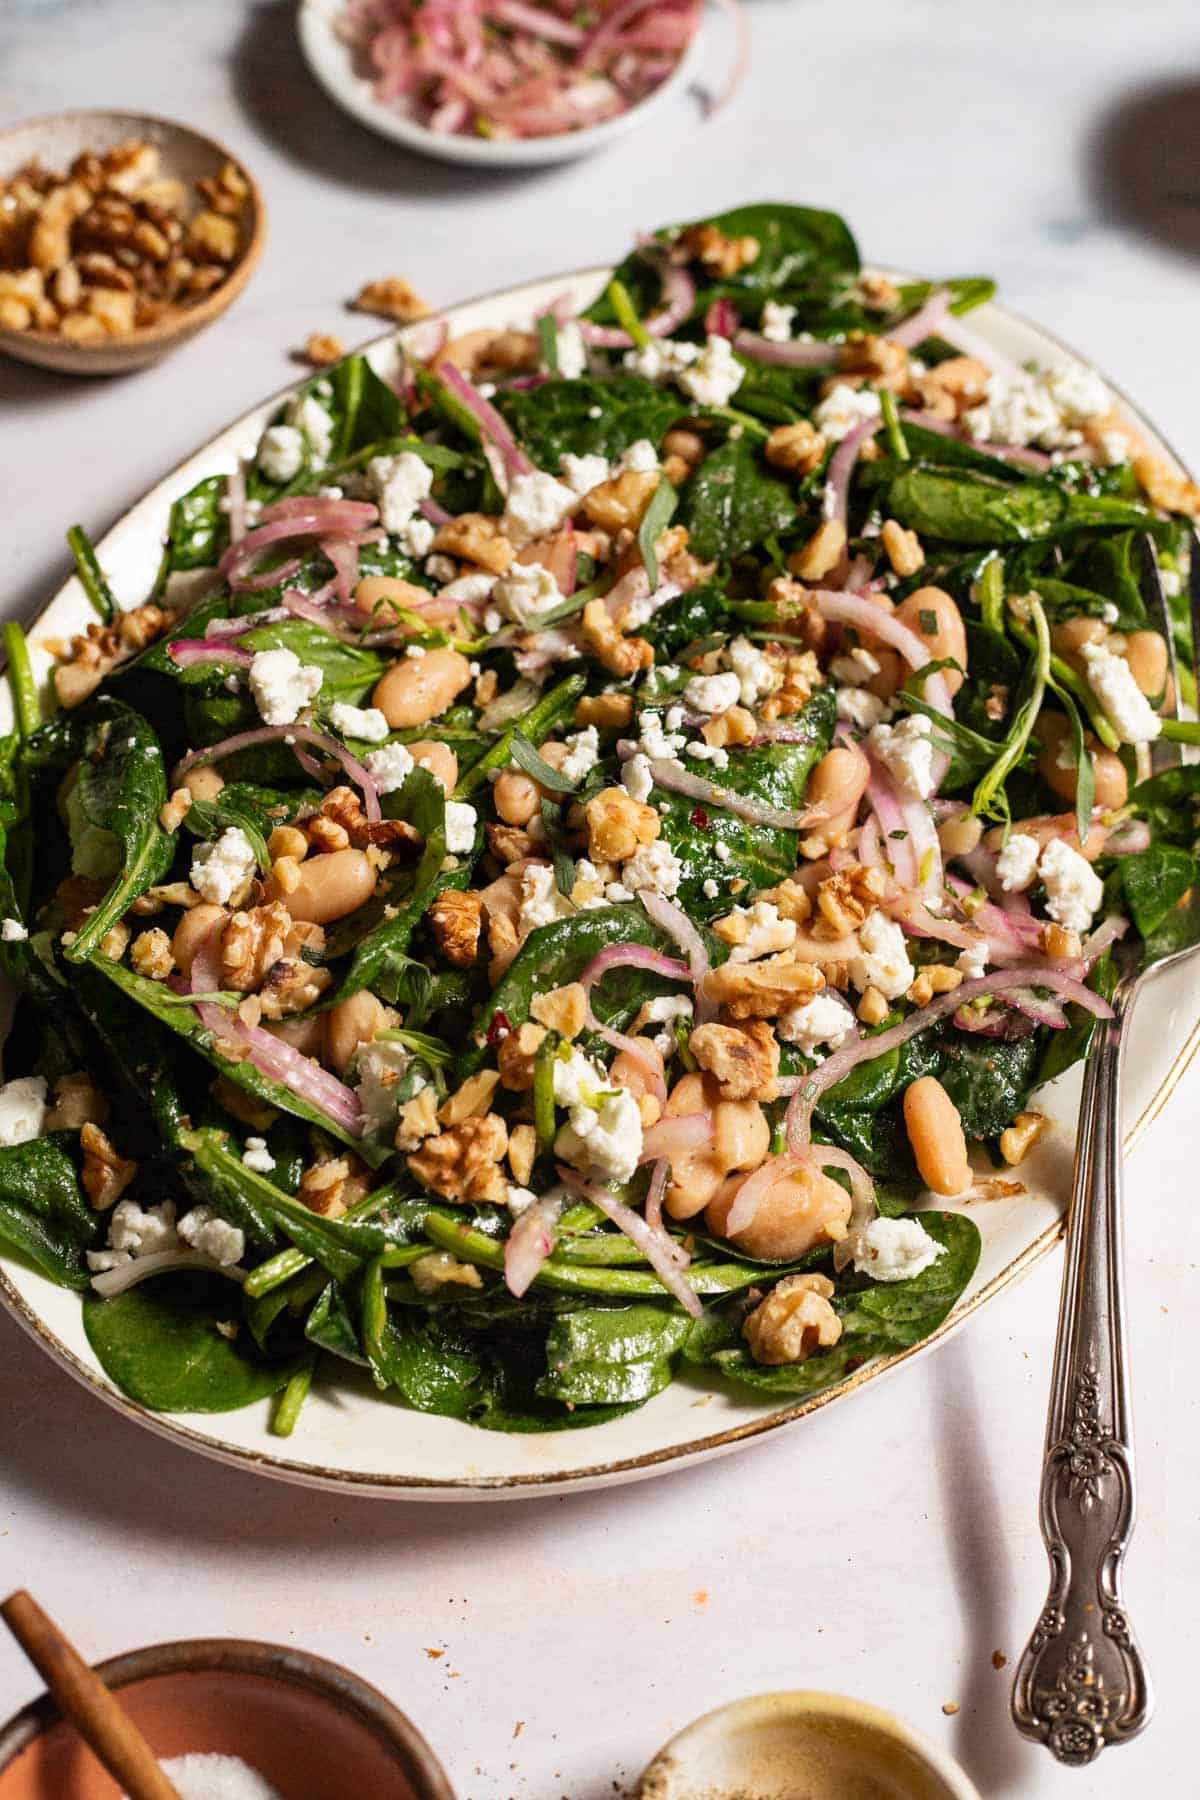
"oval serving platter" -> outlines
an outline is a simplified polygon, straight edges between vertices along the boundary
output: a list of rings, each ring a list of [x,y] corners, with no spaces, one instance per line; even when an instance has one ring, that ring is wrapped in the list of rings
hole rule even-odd
[[[935,1333],[911,1350],[868,1364],[837,1386],[790,1406],[771,1408],[719,1381],[682,1377],[636,1412],[601,1425],[539,1436],[499,1434],[380,1401],[366,1384],[358,1391],[340,1384],[335,1396],[314,1389],[295,1436],[284,1445],[268,1433],[269,1401],[227,1416],[152,1414],[125,1397],[107,1380],[86,1342],[78,1296],[11,1262],[0,1267],[0,1296],[9,1311],[64,1368],[118,1412],[177,1443],[248,1471],[320,1488],[406,1499],[510,1498],[593,1488],[634,1480],[730,1451],[849,1396],[944,1340],[1057,1244],[1069,1191],[1080,1080],[1077,1069],[1039,1097],[1053,1125],[1020,1168],[1023,1195],[969,1205],[984,1240],[978,1271],[953,1313]],[[290,387],[247,413],[165,478],[118,522],[97,547],[119,601],[136,604],[152,587],[172,501],[204,477],[231,470],[235,455],[247,455]],[[1154,986],[1134,1017],[1126,1083],[1126,1151],[1161,1111],[1200,1045],[1200,970],[1192,962]],[[452,333],[525,321],[558,298],[582,308],[602,289],[611,271],[594,268],[489,296],[445,314]],[[993,303],[973,313],[973,325],[1017,361],[1061,356],[1067,348],[1046,332]],[[94,615],[74,576],[58,592],[30,631],[35,673],[44,682],[52,663],[40,640],[80,631]],[[419,325],[384,335],[367,348],[372,366],[386,378],[397,372],[399,345],[421,342]],[[1113,388],[1122,406],[1159,451],[1178,466],[1179,460],[1145,418]],[[11,702],[6,686],[0,694],[0,729],[11,730]]]

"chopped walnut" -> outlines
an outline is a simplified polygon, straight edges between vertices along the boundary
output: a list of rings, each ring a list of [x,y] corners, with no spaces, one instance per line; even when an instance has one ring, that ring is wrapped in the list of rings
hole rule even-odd
[[[531,1016],[541,1024],[557,1032],[568,1041],[574,1039],[583,1028],[588,1016],[588,996],[581,983],[575,982],[533,997],[530,1006]]]
[[[269,972],[259,994],[263,1017],[275,1021],[305,1012],[319,1000],[332,984],[332,971],[322,967],[316,967],[299,958],[288,957],[275,963]]]
[[[770,1019],[800,1004],[822,990],[826,984],[821,969],[812,964],[794,961],[786,952],[754,962],[728,962],[709,971],[704,983],[705,995],[734,1021],[755,1018]]]
[[[765,446],[766,458],[772,465],[803,477],[813,472],[822,463],[828,447],[827,439],[807,420],[795,423],[780,425],[772,430]]]
[[[626,471],[590,489],[583,498],[581,510],[588,521],[606,531],[614,532],[624,529],[636,531],[658,486],[660,477],[657,471]]]
[[[933,411],[936,416],[952,418],[980,404],[986,397],[991,372],[983,363],[972,357],[957,356],[940,363],[913,380],[913,397],[919,401],[923,409]]]
[[[1164,511],[1183,514],[1193,518],[1200,518],[1200,487],[1176,470],[1165,459],[1148,453],[1134,455],[1132,464],[1135,475],[1152,504]]]
[[[536,368],[539,359],[540,343],[536,334],[509,327],[501,329],[480,328],[453,339],[438,353],[438,360],[450,362],[470,375],[505,373]]]
[[[713,1076],[719,1085],[722,1098],[732,1100],[753,1098],[763,1103],[778,1098],[779,1045],[766,1021],[755,1019],[738,1028],[711,1022],[698,1026],[690,1033],[689,1048],[700,1068]]]
[[[881,528],[881,541],[895,574],[904,579],[914,574],[924,565],[925,555],[916,531],[904,529],[896,520],[888,519]]]
[[[477,1266],[459,1260],[446,1251],[433,1251],[419,1258],[408,1266],[408,1273],[419,1293],[427,1297],[433,1295],[446,1285],[457,1285],[478,1289],[484,1285]]]
[[[497,575],[504,573],[514,561],[514,550],[496,518],[480,513],[466,513],[455,517],[438,527],[433,544],[434,551],[458,558]]]
[[[602,790],[591,798],[584,809],[589,837],[588,854],[592,862],[623,862],[634,855],[639,846],[653,843],[661,833],[661,822],[654,808],[631,797],[624,788],[613,787]]]
[[[527,1092],[533,1088],[536,1053],[546,1036],[546,1029],[539,1025],[525,1022],[501,1039],[497,1052],[497,1059],[501,1080],[506,1088],[515,1092]]]
[[[782,918],[789,919],[799,924],[806,922],[812,916],[812,900],[807,890],[800,883],[789,877],[772,889],[759,892],[758,899],[774,905]]]
[[[55,1084],[53,1104],[46,1112],[43,1123],[44,1132],[79,1130],[84,1124],[104,1125],[110,1113],[109,1102],[86,1072],[78,1072],[61,1076]]]
[[[582,696],[575,708],[574,722],[580,728],[594,725],[600,730],[615,730],[625,727],[631,722],[633,714],[632,695],[620,693],[603,693],[595,696]]]
[[[758,259],[761,247],[758,239],[748,235],[734,238],[728,236],[713,224],[700,224],[688,228],[679,235],[676,242],[690,256],[698,260],[710,275],[727,279],[754,263]]]
[[[408,324],[429,316],[432,309],[404,278],[392,276],[368,282],[350,304],[352,310],[365,312],[390,319],[400,324]]]
[[[291,915],[280,901],[233,913],[225,923],[220,942],[220,972],[222,988],[248,993],[260,988],[268,973],[285,956],[285,946],[294,926]]]
[[[458,1125],[468,1118],[482,1116],[488,1112],[500,1079],[499,1070],[483,1069],[468,1077],[460,1086],[441,1106],[437,1115],[439,1122],[445,1126]]]
[[[136,1161],[121,1158],[99,1125],[89,1121],[81,1125],[80,1140],[83,1157],[81,1179],[94,1211],[107,1211],[112,1207],[137,1174],[138,1166]]]
[[[909,385],[908,352],[904,347],[878,335],[867,333],[848,341],[839,352],[838,365],[842,376],[860,377],[876,386],[885,387],[895,392],[904,392]]]
[[[435,942],[440,952],[453,967],[464,969],[472,967],[478,955],[482,925],[482,902],[479,893],[473,890],[461,891],[445,888],[433,901],[428,915]]]
[[[650,667],[654,661],[654,650],[647,640],[638,636],[627,637],[622,634],[603,600],[596,598],[587,603],[582,614],[582,633],[585,644],[591,653],[610,673],[627,678],[641,669]]]
[[[345,353],[343,344],[337,336],[328,333],[314,332],[309,334],[298,359],[316,368],[329,367],[341,360]]]
[[[1008,1127],[1000,1134],[999,1146],[1002,1157],[1009,1166],[1017,1166],[1047,1129],[1048,1121],[1043,1114],[1035,1110],[1026,1110],[1018,1113]]]
[[[806,706],[814,691],[823,681],[814,651],[793,652],[776,646],[768,646],[766,654],[775,665],[781,676],[779,684],[760,704],[761,717],[768,722],[782,717],[794,715]]]
[[[819,883],[816,898],[821,921],[835,937],[847,936],[861,925],[886,892],[886,880],[879,870],[854,865],[849,868],[834,874]]]
[[[120,613],[111,625],[90,624],[85,632],[74,637],[68,650],[55,668],[53,677],[57,698],[63,707],[69,709],[82,704],[113,669],[136,654],[173,625],[178,615],[151,602],[143,606]]]
[[[537,1150],[537,1136],[535,1127],[528,1123],[519,1123],[510,1127],[507,1157],[514,1182],[519,1186],[526,1187],[531,1176]]]
[[[411,1174],[427,1188],[454,1203],[500,1203],[505,1198],[506,1184],[500,1164],[507,1150],[508,1134],[504,1120],[492,1112],[484,1117],[472,1117],[428,1140],[405,1160]]]
[[[705,721],[701,729],[701,734],[707,743],[715,747],[744,746],[751,743],[757,732],[758,726],[751,711],[740,705],[735,705]]]
[[[788,557],[788,569],[803,580],[818,581],[835,569],[845,553],[847,540],[845,525],[838,519],[827,519],[821,524],[802,548]]]
[[[881,1024],[888,1016],[890,1010],[889,1003],[879,990],[872,986],[864,990],[855,1013],[861,1022],[870,1026]]]
[[[934,996],[953,991],[962,984],[964,977],[963,971],[946,964],[927,964],[921,969],[907,991],[907,998],[918,1006],[926,1006]]]
[[[176,831],[185,818],[193,803],[193,796],[190,790],[181,786],[173,791],[159,812],[159,824],[163,830],[170,833]]]
[[[353,1168],[347,1156],[317,1162],[304,1170],[296,1196],[298,1200],[312,1211],[326,1217],[339,1217],[369,1191],[369,1179],[360,1168]]]
[[[804,1362],[816,1349],[832,1347],[842,1336],[842,1322],[829,1303],[835,1291],[834,1283],[819,1272],[784,1277],[744,1321],[743,1334],[756,1361],[769,1367]]]
[[[1079,933],[1056,923],[1045,923],[1041,933],[1041,948],[1047,957],[1077,960],[1082,956],[1082,945]]]
[[[347,785],[339,785],[330,790],[322,800],[319,814],[306,822],[303,828],[311,845],[320,850],[341,849],[348,845],[361,849],[371,847],[395,847],[402,844],[417,845],[421,842],[420,834],[406,821],[389,819],[373,821],[366,818],[359,793]],[[334,832],[340,833],[340,841],[334,841]]]
[[[527,830],[497,821],[485,823],[485,834],[490,852],[501,866],[506,868],[538,857],[539,847]]]
[[[136,973],[151,980],[162,982],[170,976],[175,967],[171,938],[160,928],[155,927],[141,932],[133,942],[130,952],[131,965]]]
[[[99,947],[102,955],[114,962],[118,962],[122,959],[130,941],[131,933],[130,927],[125,924],[123,920],[119,920],[111,926],[101,939]]]
[[[864,304],[876,310],[892,311],[898,308],[901,302],[901,293],[889,277],[874,271],[865,271],[859,274],[856,286]]]
[[[419,1091],[412,1099],[400,1106],[395,1138],[396,1147],[402,1151],[415,1149],[423,1140],[438,1133],[436,1090],[430,1085]]]

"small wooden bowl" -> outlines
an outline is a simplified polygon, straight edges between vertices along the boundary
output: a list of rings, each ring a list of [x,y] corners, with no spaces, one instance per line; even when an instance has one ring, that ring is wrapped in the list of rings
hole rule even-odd
[[[265,235],[265,212],[259,189],[239,158],[219,143],[186,125],[137,113],[97,110],[43,116],[0,131],[0,182],[35,158],[50,170],[64,171],[78,154],[90,150],[102,153],[131,138],[155,144],[161,155],[161,174],[181,180],[191,193],[198,178],[216,175],[227,161],[237,165],[250,189],[239,217],[240,240],[237,256],[221,284],[166,320],[93,345],[77,344],[49,331],[0,329],[0,353],[67,374],[115,374],[146,366],[188,341],[223,313],[245,287],[259,259]]]
[[[372,1800],[456,1800],[448,1777],[430,1747],[411,1722],[378,1691],[343,1667],[294,1649],[233,1639],[214,1639],[162,1644],[130,1652],[97,1665],[97,1671],[119,1698],[161,1760],[192,1752],[239,1756],[288,1800],[345,1800],[346,1795],[370,1795]],[[118,1800],[119,1788],[46,1695],[0,1727],[0,1800],[38,1800],[70,1795],[72,1800]]]

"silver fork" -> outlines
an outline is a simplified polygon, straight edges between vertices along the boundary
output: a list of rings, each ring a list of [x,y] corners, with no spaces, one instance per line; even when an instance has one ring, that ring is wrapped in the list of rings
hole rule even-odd
[[[1187,942],[1152,960],[1135,944],[1117,943],[1113,1019],[1099,1023],[1085,1069],[1040,1492],[1040,1523],[1050,1565],[1050,1592],[1017,1668],[1011,1701],[1013,1719],[1023,1734],[1046,1744],[1059,1762],[1078,1766],[1092,1761],[1106,1745],[1126,1742],[1146,1727],[1153,1708],[1152,1686],[1123,1603],[1122,1570],[1136,1512],[1126,1327],[1123,1185],[1120,1094],[1125,1027],[1145,973],[1165,969],[1198,948],[1194,929]],[[1166,634],[1177,717],[1179,685],[1170,624],[1153,544],[1143,544],[1142,592],[1154,624]],[[1200,645],[1200,544],[1193,533],[1190,595],[1194,645]]]

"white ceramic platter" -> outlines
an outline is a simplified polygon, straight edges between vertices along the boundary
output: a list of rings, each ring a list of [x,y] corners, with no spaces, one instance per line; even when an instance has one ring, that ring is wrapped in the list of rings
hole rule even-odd
[[[297,17],[297,32],[301,50],[312,74],[336,105],[373,131],[413,151],[445,161],[495,168],[513,168],[549,165],[575,159],[601,149],[628,132],[650,121],[686,80],[694,65],[703,31],[700,26],[669,76],[642,101],[615,117],[595,125],[550,136],[507,140],[435,132],[376,97],[373,81],[358,71],[352,51],[337,34],[336,25],[344,0],[301,0]]]
[[[510,1497],[589,1488],[636,1479],[722,1453],[848,1396],[940,1341],[1056,1244],[1069,1191],[1080,1077],[1077,1070],[1040,1099],[1055,1125],[1019,1170],[1028,1192],[1016,1199],[975,1203],[970,1209],[984,1236],[979,1270],[955,1311],[937,1333],[916,1348],[862,1368],[838,1388],[774,1411],[742,1391],[713,1379],[681,1378],[639,1411],[603,1425],[538,1436],[497,1434],[386,1403],[369,1391],[340,1385],[313,1392],[294,1436],[284,1444],[268,1432],[269,1402],[226,1416],[150,1414],[117,1392],[99,1367],[85,1339],[78,1296],[13,1263],[0,1267],[0,1295],[14,1315],[70,1372],[120,1412],[175,1441],[246,1469],[314,1486],[399,1498],[449,1499]],[[277,395],[240,419],[166,478],[116,525],[97,548],[122,605],[139,602],[151,589],[173,500],[206,476],[231,470],[236,455],[248,455],[283,396]],[[1200,969],[1192,963],[1149,989],[1135,1015],[1125,1094],[1127,1148],[1163,1107],[1200,1043]],[[610,271],[595,268],[465,304],[447,315],[451,333],[527,321],[560,295],[582,308],[602,289]],[[1060,357],[1064,348],[1038,328],[993,304],[972,314],[972,325],[1019,361]],[[44,680],[51,665],[40,639],[80,631],[94,615],[74,577],[57,594],[30,633],[35,670]],[[420,325],[378,339],[369,349],[370,362],[385,378],[396,372],[398,342],[419,342]],[[1163,455],[1172,454],[1145,419],[1126,403],[1128,412]],[[7,686],[0,693],[0,730],[12,729]]]

